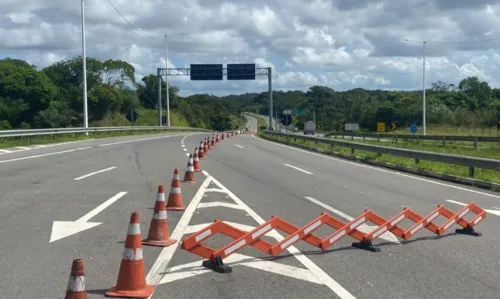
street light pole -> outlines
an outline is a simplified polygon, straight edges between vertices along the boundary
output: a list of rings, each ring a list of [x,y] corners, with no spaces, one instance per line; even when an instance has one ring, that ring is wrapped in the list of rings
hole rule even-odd
[[[167,127],[170,127],[170,105],[169,96],[168,77],[168,71],[166,71],[166,80],[165,78],[166,84],[166,102],[167,108]],[[168,68],[168,37],[169,36],[165,35],[165,68]]]
[[[423,87],[423,135],[426,136],[426,86],[425,82],[426,60],[426,41],[423,41]]]
[[[423,74],[422,87],[423,85],[422,91],[423,109],[422,124],[423,130],[422,132],[425,137],[426,133],[426,84],[425,80],[426,66],[426,47],[427,41],[419,41],[407,39],[404,39],[405,41],[422,43],[423,45]]]
[[[86,54],[85,31],[85,23],[84,4],[84,0],[81,0],[81,12],[82,34],[82,54],[83,76],[83,105],[84,123],[84,127],[88,129],[88,114],[87,93],[87,85],[86,62]],[[85,134],[88,135],[88,132]]]
[[[167,126],[169,127],[171,126],[170,119],[170,102],[169,95],[168,76],[168,71],[166,71],[166,91],[167,119]],[[179,34],[165,35],[165,68],[168,68],[168,36],[184,36],[185,34],[186,33],[183,33]]]

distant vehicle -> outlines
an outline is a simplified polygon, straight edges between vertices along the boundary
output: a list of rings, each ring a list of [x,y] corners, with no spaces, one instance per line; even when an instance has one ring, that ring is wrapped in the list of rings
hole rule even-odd
[[[314,135],[316,131],[316,123],[313,121],[308,121],[304,123],[304,135],[308,135],[309,134]]]

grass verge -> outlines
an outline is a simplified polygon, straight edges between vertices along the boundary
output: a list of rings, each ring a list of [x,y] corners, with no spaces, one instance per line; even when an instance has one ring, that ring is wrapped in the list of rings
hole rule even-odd
[[[19,146],[25,146],[37,144],[46,144],[64,142],[84,140],[98,138],[103,138],[125,136],[169,133],[188,132],[193,132],[195,131],[179,130],[132,130],[128,131],[99,132],[89,133],[88,137],[85,133],[63,134],[53,135],[21,137],[4,138],[0,138],[0,148],[7,148]]]
[[[354,139],[351,141],[358,143],[378,145],[399,148],[418,150],[428,151],[440,153],[470,156],[495,159],[500,159],[500,144],[496,143],[478,143],[475,149],[473,142],[453,141],[447,141],[443,147],[442,141],[432,141],[424,140],[420,141],[414,140],[398,140],[397,142],[393,140],[379,141],[372,139]],[[345,140],[350,141],[351,137],[346,137]]]
[[[410,169],[428,171],[435,173],[454,176],[466,179],[468,178],[468,168],[461,166],[435,162],[431,161],[420,161],[417,165],[414,160],[414,159],[390,156],[391,155],[379,155],[376,153],[361,151],[356,151],[354,155],[351,153],[351,149],[338,146],[332,146],[325,144],[317,143],[296,139],[296,141],[292,138],[270,136],[262,132],[257,135],[268,140],[269,140],[310,149],[318,149],[323,152],[338,154],[349,157],[355,157],[363,161],[372,161],[405,167]],[[479,169],[475,169],[475,175],[474,179],[497,184],[500,183],[500,171],[487,170],[477,168]]]

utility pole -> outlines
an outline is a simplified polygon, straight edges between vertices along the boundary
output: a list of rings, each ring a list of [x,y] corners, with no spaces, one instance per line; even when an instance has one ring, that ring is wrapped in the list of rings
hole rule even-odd
[[[426,133],[426,84],[425,80],[426,66],[426,45],[427,41],[412,40],[408,39],[404,39],[405,41],[422,43],[423,45],[423,77],[422,84],[423,88],[422,93],[423,109],[422,107],[423,112],[422,121],[422,132],[425,137]]]
[[[167,127],[171,127],[170,116],[170,102],[169,93],[168,74],[168,36],[184,36],[185,34],[186,33],[182,33],[180,34],[164,35],[165,39],[165,58],[166,78],[166,95],[167,115]]]
[[[426,86],[425,82],[426,64],[426,41],[423,41],[423,87],[423,135],[426,136]]]
[[[84,123],[84,127],[88,129],[88,113],[87,92],[87,84],[86,63],[86,59],[85,26],[85,21],[84,4],[84,0],[81,0],[81,12],[82,34],[82,54],[83,76],[83,105]],[[86,132],[86,135],[88,135],[88,132]]]
[[[167,127],[170,127],[170,106],[169,95],[168,76],[168,70],[166,70],[166,95],[167,115]],[[165,68],[168,69],[168,37],[169,36],[165,35]]]

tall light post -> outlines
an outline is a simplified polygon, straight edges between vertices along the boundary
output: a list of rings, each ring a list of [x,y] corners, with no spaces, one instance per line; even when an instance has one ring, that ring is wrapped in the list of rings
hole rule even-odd
[[[88,129],[88,114],[87,93],[87,85],[86,62],[86,54],[85,31],[85,23],[84,4],[84,0],[81,0],[81,12],[82,34],[82,54],[83,76],[83,105],[84,123],[84,127]],[[85,134],[88,135],[88,132]]]
[[[423,82],[422,80],[423,92],[422,96],[423,98],[423,121],[422,119],[423,127],[423,134],[425,137],[426,133],[426,96],[425,77],[426,57],[426,45],[427,41],[419,41],[407,39],[405,39],[405,41],[422,43],[423,45]]]
[[[167,71],[166,78],[166,87],[167,115],[167,127],[169,127],[171,126],[170,121],[170,103],[169,96],[168,77],[168,73]],[[165,68],[168,68],[168,37],[177,36],[182,36],[187,35],[184,33],[179,33],[181,34],[177,34],[165,35]]]

